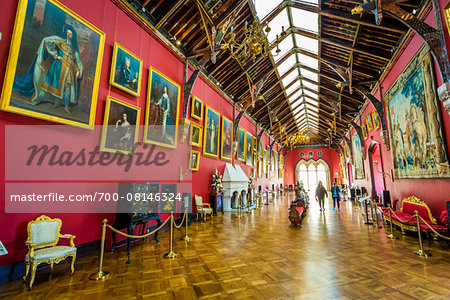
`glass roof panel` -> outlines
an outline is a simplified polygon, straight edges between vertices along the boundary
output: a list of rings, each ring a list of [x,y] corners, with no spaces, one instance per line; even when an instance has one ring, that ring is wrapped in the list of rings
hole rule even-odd
[[[312,98],[317,99],[318,99],[318,95],[310,91],[306,90],[305,89],[304,94]]]
[[[289,95],[288,93],[289,98],[290,102],[292,102],[298,98],[302,93],[300,89],[299,91],[298,91],[292,95],[290,97]]]
[[[264,17],[265,17],[283,1],[275,1],[259,0],[255,0],[254,3],[257,14],[257,15],[261,21]],[[311,0],[306,0],[309,1],[313,1]]]
[[[286,89],[286,94],[289,95],[295,90],[299,88],[300,88],[300,84],[299,82],[295,82],[293,85]],[[285,87],[288,85],[284,85]]]
[[[309,104],[313,105],[317,107],[318,103],[318,101],[308,98],[305,97],[306,102]]]
[[[294,8],[291,8],[293,24],[297,27],[315,32],[316,34],[318,31],[318,14],[316,13],[311,12],[299,9],[292,7]]]
[[[294,70],[295,71],[290,72],[286,77],[282,79],[283,85],[286,86],[294,80],[295,80],[298,75],[298,71]],[[299,79],[298,82],[300,82]]]
[[[282,26],[284,26],[285,30],[289,27],[289,23],[287,9],[283,9],[276,17],[269,22],[269,26],[271,29],[267,37],[269,42],[272,43],[276,38],[276,34],[280,35],[282,31]],[[279,1],[269,1],[265,0],[268,2],[273,2],[277,3]],[[262,20],[262,18],[259,19]]]
[[[314,84],[309,82],[303,81],[303,86],[304,86],[313,90],[318,91],[318,86]]]
[[[313,53],[317,54],[318,52],[318,40],[308,37],[299,34],[295,34],[296,42],[299,47]]]
[[[277,68],[280,75],[282,75],[289,70],[292,66],[296,64],[296,62],[295,55],[291,55],[291,56],[281,63]],[[297,73],[296,75],[298,75]]]
[[[314,80],[316,82],[318,82],[318,74],[314,73],[303,68],[301,68],[301,75],[304,77]]]
[[[310,67],[316,69],[318,69],[318,60],[309,56],[302,54],[297,54],[299,61],[302,64]],[[298,46],[302,45],[297,43]]]
[[[277,55],[277,47],[273,48],[271,52],[272,52],[272,55],[274,58],[275,59],[279,57],[281,58],[282,57],[294,47],[293,41],[291,37],[292,36],[286,36],[278,45],[278,49],[279,47],[280,51]]]

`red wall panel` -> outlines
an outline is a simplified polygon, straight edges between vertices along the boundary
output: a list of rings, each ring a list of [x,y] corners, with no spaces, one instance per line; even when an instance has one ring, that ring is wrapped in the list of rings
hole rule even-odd
[[[155,68],[182,86],[184,79],[184,62],[160,41],[151,36],[109,0],[94,1],[82,0],[61,0],[62,3],[98,28],[106,33],[106,40],[102,65],[95,124],[99,125],[103,123],[104,112],[106,97],[110,95],[140,107],[142,112],[145,112],[148,72],[149,67]],[[141,93],[141,97],[133,97],[109,85],[112,50],[115,40],[143,59],[144,72]],[[0,256],[0,266],[23,260],[27,251],[25,246],[27,222],[36,217],[40,214],[6,214],[4,193],[0,192],[0,239],[8,249],[9,255]],[[111,223],[114,219],[114,214],[49,214],[50,217],[60,217],[63,222],[63,232],[77,235],[76,244],[81,244],[99,239],[101,235],[101,220],[107,218]],[[2,1],[2,17],[0,21],[0,31],[3,35],[0,45],[0,82],[3,82],[13,29],[17,5],[16,1]],[[201,157],[199,171],[193,173],[193,179],[192,192],[203,196],[207,202],[212,173],[216,167],[222,174],[225,164],[224,160]],[[200,77],[194,87],[193,94],[227,118],[233,119],[233,106]],[[5,125],[24,124],[31,125],[51,123],[10,113],[0,112],[0,139],[5,142]],[[241,121],[241,126],[255,136],[256,129],[253,123],[245,117]],[[277,184],[282,181],[275,177],[268,179],[260,179],[255,183],[267,185]],[[5,148],[0,146],[0,168],[5,169]],[[0,187],[4,192],[5,182],[5,173],[0,171]],[[238,161],[246,175],[250,175],[252,168]],[[262,139],[264,147],[269,143],[268,137],[264,135]],[[141,113],[141,120],[140,125],[144,123],[144,113]],[[191,120],[202,125],[201,121]]]

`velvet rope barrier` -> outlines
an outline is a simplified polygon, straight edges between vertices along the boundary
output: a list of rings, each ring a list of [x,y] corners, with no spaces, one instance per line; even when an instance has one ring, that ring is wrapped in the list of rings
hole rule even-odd
[[[450,240],[450,238],[442,235],[443,234],[438,233],[435,229],[433,229],[431,225],[419,215],[420,221],[421,219],[423,223],[429,228],[430,228],[431,231],[438,236],[446,240]]]
[[[105,271],[102,270],[103,266],[104,248],[105,246],[106,228],[109,228],[116,233],[126,237],[129,238],[144,238],[149,236],[159,230],[168,222],[172,216],[172,220],[173,218],[172,214],[171,217],[168,217],[160,226],[151,232],[143,235],[138,236],[134,235],[129,235],[122,232],[107,224],[108,220],[106,219],[103,220],[101,246],[99,271],[90,275],[89,278],[92,280],[98,280],[103,279],[109,276],[109,272]]]
[[[177,226],[174,220],[173,223],[174,221],[174,226],[176,229],[180,229],[184,222],[186,218],[186,213],[185,215],[184,213],[183,218],[180,224],[178,225]]]

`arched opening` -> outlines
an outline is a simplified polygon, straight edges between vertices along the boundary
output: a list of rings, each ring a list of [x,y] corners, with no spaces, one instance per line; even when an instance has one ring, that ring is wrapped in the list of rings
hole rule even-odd
[[[303,182],[304,186],[307,191],[314,191],[319,181],[322,181],[323,185],[329,190],[331,186],[331,178],[330,169],[326,161],[322,159],[318,159],[317,161],[311,160],[300,160],[297,164],[295,168],[295,178],[296,182]]]
[[[382,193],[385,188],[385,184],[383,175],[382,175],[384,171],[383,168],[382,158],[380,145],[378,142],[372,141],[369,147],[369,160],[371,179],[371,183],[372,189],[371,196],[374,197]]]

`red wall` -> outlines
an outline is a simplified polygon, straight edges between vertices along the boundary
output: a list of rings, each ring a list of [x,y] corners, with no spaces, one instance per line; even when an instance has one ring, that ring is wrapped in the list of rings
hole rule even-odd
[[[300,149],[289,151],[286,156],[285,161],[285,173],[284,184],[288,185],[295,184],[295,168],[297,163],[301,160],[308,160],[307,155],[311,150],[313,153],[313,157],[309,159],[316,160],[321,158],[326,161],[330,169],[330,185],[334,180],[334,178],[342,178],[342,174],[339,165],[339,158],[337,154],[334,150],[327,148],[317,148],[313,149]],[[322,157],[319,157],[317,153],[318,151],[322,151],[323,153]],[[300,155],[301,151],[305,153],[305,157],[301,159]],[[309,187],[311,190],[316,187]],[[337,176],[335,175],[337,172]]]
[[[385,178],[386,189],[390,191],[391,199],[397,198],[402,199],[409,196],[414,195],[427,203],[430,207],[433,215],[438,216],[441,211],[445,209],[445,201],[450,201],[450,190],[449,192],[450,179],[441,179],[443,178],[429,179],[424,178],[418,179],[396,179],[393,183],[389,178]],[[387,91],[404,69],[423,44],[422,39],[415,34],[398,59],[393,65],[385,78],[381,83],[381,88],[383,95]],[[392,162],[391,152],[386,150],[380,137],[380,130],[369,132],[369,138],[364,142],[366,154],[366,160],[364,161],[365,175],[365,180],[356,180],[355,185],[366,187],[370,192],[371,190],[369,163],[367,152],[372,139],[381,144],[381,152],[384,172],[390,173],[393,167]],[[450,117],[441,104],[442,116],[444,128],[444,137],[445,135],[448,149],[450,136]],[[442,16],[448,52],[450,49],[450,41],[444,16]],[[434,16],[431,11],[424,21],[434,27]],[[363,121],[366,115],[374,110],[373,106],[369,104],[363,113],[361,118]],[[437,87],[440,87],[442,81],[438,72],[436,71]],[[441,0],[441,8],[445,7],[448,2],[447,0]],[[374,96],[378,99],[380,99],[379,91],[375,91]],[[351,134],[355,131],[352,127]],[[438,70],[436,63],[435,70]]]
[[[158,40],[147,33],[127,16],[109,0],[98,1],[78,0],[61,0],[61,2],[98,28],[106,33],[106,41],[102,65],[95,124],[102,124],[106,99],[107,94],[113,96],[145,109],[148,69],[150,65],[163,73],[183,87],[184,75],[184,63],[166,46]],[[109,74],[113,45],[115,40],[144,60],[144,69],[141,95],[138,99],[109,86]],[[0,239],[6,247],[9,254],[0,257],[0,266],[23,260],[27,251],[25,246],[27,222],[36,217],[40,214],[6,214],[4,193],[0,192]],[[102,219],[106,218],[111,221],[115,218],[113,214],[49,214],[50,217],[60,217],[63,222],[62,232],[77,235],[76,244],[81,244],[99,239],[101,234],[100,226]],[[17,5],[16,1],[2,1],[2,17],[0,21],[0,31],[3,35],[0,45],[0,82],[3,82],[14,23]],[[201,157],[200,164],[200,170],[193,173],[193,194],[201,194],[207,202],[212,173],[216,167],[222,173],[226,162],[221,160]],[[233,107],[200,77],[194,87],[193,93],[211,107],[229,119],[233,118]],[[5,125],[24,124],[30,125],[51,123],[0,111],[0,139],[5,142]],[[245,116],[241,121],[241,126],[252,134],[256,136],[256,128]],[[282,182],[276,177],[268,179],[261,179],[256,182],[265,186]],[[4,170],[5,166],[5,148],[0,146],[0,168]],[[5,173],[0,171],[0,187],[4,192],[5,182]],[[250,175],[252,168],[239,163],[246,174]],[[264,148],[269,142],[269,138],[265,134],[262,138]],[[144,116],[142,112],[140,125],[144,123]]]

